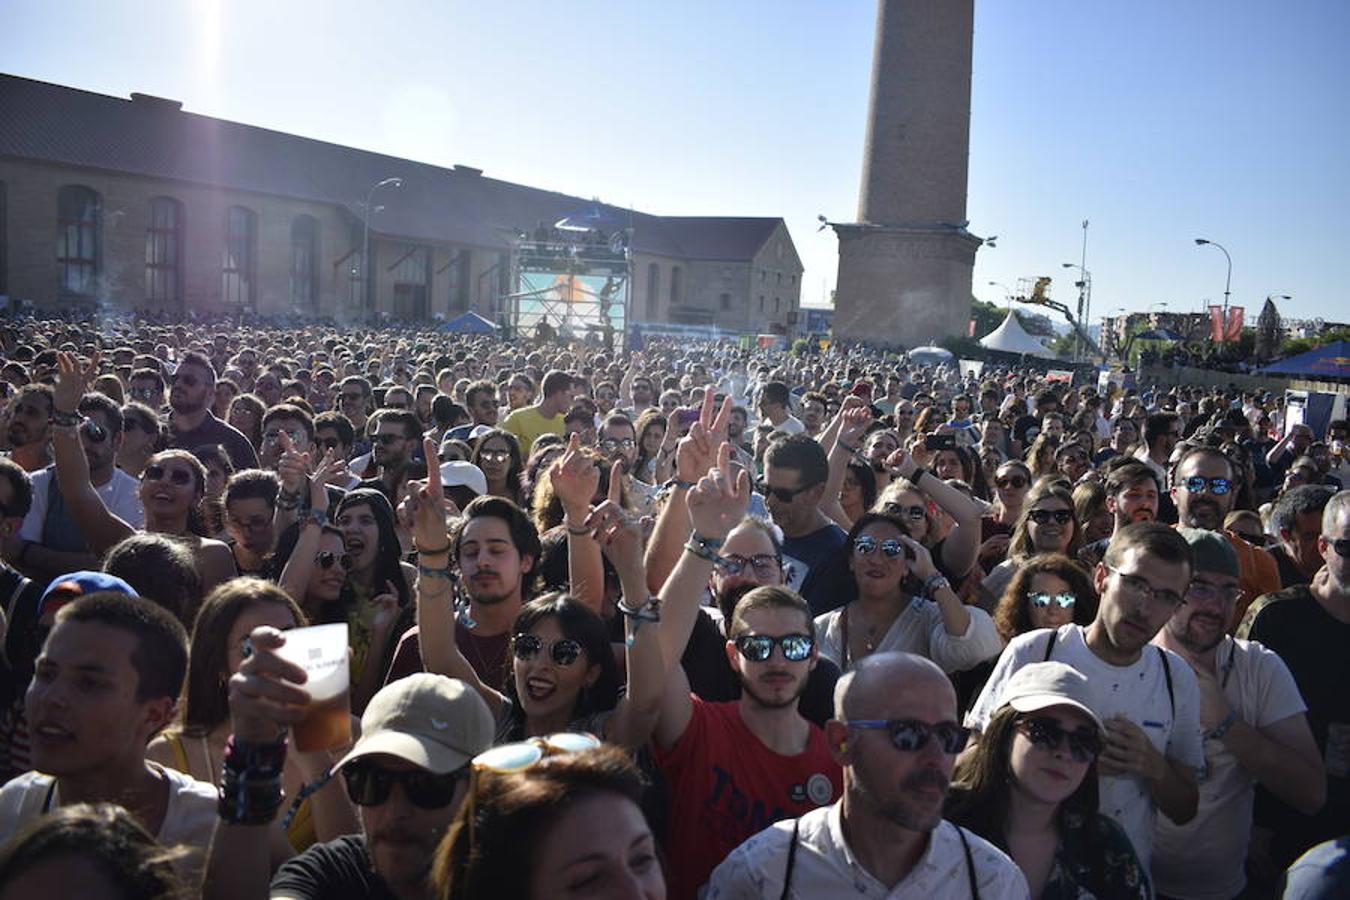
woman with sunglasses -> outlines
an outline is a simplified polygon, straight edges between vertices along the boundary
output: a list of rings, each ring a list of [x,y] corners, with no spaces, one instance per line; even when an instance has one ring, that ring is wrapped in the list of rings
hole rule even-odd
[[[324,517],[310,514],[301,519],[298,528],[284,531],[273,556],[273,571],[280,586],[300,607],[311,620],[324,623],[342,620],[342,601],[353,559],[347,552],[345,534],[337,526],[323,522]],[[345,464],[329,450],[309,479],[311,509],[323,510],[328,503],[327,486],[341,481],[345,474]],[[382,610],[386,616],[396,611],[396,603],[395,610]]]
[[[139,495],[145,514],[145,531],[163,534],[179,539],[192,550],[204,594],[237,574],[233,555],[226,543],[206,537],[200,512],[206,485],[206,469],[188,450],[170,449],[152,456],[142,473]],[[97,368],[97,359],[82,362],[69,352],[58,353],[59,370],[54,391],[52,441],[59,488],[74,521],[78,523],[91,551],[100,557],[119,542],[139,531],[110,510],[91,482],[89,465],[78,432],[82,426],[77,408]]]
[[[1082,542],[1081,526],[1077,520],[1073,496],[1064,479],[1046,479],[1036,483],[1026,498],[1022,515],[1015,526],[1008,550],[1008,558],[993,569],[983,582],[982,589],[989,609],[1003,593],[1018,568],[1035,555],[1043,553],[1057,553],[1076,558]]]
[[[1097,758],[1103,743],[1104,725],[1086,701],[1087,679],[1064,663],[1051,661],[1025,665],[1005,685],[1002,705],[993,715],[975,750],[958,761],[947,806],[947,818],[1000,847],[1018,864],[1027,880],[1031,897],[1043,900],[1073,900],[1086,896],[1112,900],[1146,900],[1152,895],[1147,877],[1126,834],[1115,821],[1099,812]]]
[[[670,453],[665,444],[668,422],[667,417],[658,409],[650,408],[640,412],[635,425],[635,430],[638,435],[638,454],[632,470],[635,478],[651,485],[663,484],[668,474]]]
[[[521,474],[524,468],[518,441],[514,434],[499,428],[495,428],[482,434],[477,440],[469,460],[483,472],[487,482],[487,494],[502,497],[510,500],[518,505],[522,505]]]
[[[1018,570],[999,600],[992,617],[1004,643],[1019,635],[1040,628],[1055,628],[1070,623],[1088,625],[1096,618],[1098,597],[1087,572],[1069,557],[1056,553],[1034,555]]]
[[[116,465],[129,475],[138,478],[151,457],[163,448],[162,425],[156,413],[144,404],[132,402],[122,407],[124,425],[122,442],[116,454]]]
[[[820,654],[847,672],[855,662],[876,651],[906,651],[927,657],[948,673],[968,669],[999,654],[1003,646],[987,612],[962,604],[945,576],[939,573],[928,550],[909,536],[906,522],[885,513],[868,513],[855,522],[844,545],[851,550],[848,564],[857,588],[857,598],[842,608],[816,617],[815,632]]]
[[[548,747],[497,747],[475,759],[471,792],[437,852],[431,878],[436,900],[479,900],[486,897],[532,900],[577,897],[629,898],[633,900],[665,900],[666,886],[654,836],[640,805],[645,786],[643,776],[624,752],[610,746],[548,754]]]
[[[1005,558],[1015,524],[1021,514],[1026,496],[1032,481],[1031,470],[1021,460],[1008,460],[996,469],[993,482],[995,488],[992,508],[981,520],[981,544],[979,552],[979,563],[986,572],[991,570]]]
[[[455,578],[449,565],[452,542],[445,533],[445,503],[438,470],[432,469],[427,480],[413,484],[408,504],[419,554],[417,605],[421,651],[426,670],[457,678],[470,685],[483,697],[497,724],[497,740],[514,740],[566,730],[589,732],[618,745],[634,749],[644,743],[655,724],[663,689],[665,661],[659,642],[661,623],[648,600],[640,524],[617,503],[617,488],[576,528],[587,530],[617,569],[623,593],[620,609],[627,628],[627,691],[618,699],[620,679],[607,624],[592,608],[567,594],[551,594],[526,603],[513,624],[510,648],[513,659],[511,675],[502,690],[485,683],[453,640],[457,623],[453,608]]]
[[[267,625],[283,631],[309,624],[307,617],[284,591],[261,579],[242,576],[214,590],[201,605],[194,624],[189,651],[189,666],[177,723],[150,742],[146,752],[148,758],[218,787],[227,740],[232,732],[227,684],[245,658],[245,641],[255,627]],[[359,828],[352,810],[337,784],[330,783],[303,802],[285,833],[291,847],[298,852],[317,841],[328,841]],[[288,752],[282,780],[287,796],[295,797],[302,786],[326,772],[331,762],[327,752],[306,753]]]
[[[241,432],[253,446],[256,453],[262,450],[262,420],[267,408],[255,394],[241,394],[232,400],[229,407],[228,424]]]

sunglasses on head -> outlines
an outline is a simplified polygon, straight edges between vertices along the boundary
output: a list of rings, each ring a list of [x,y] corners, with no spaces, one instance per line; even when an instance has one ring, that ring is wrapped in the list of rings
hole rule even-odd
[[[734,643],[741,656],[752,662],[764,662],[770,658],[776,645],[780,647],[786,660],[796,662],[806,660],[811,654],[814,644],[814,636],[802,634],[792,634],[776,637],[765,635],[743,634],[735,639]]]
[[[342,771],[350,800],[358,806],[368,807],[381,805],[387,801],[395,783],[401,784],[408,802],[421,809],[438,809],[447,806],[453,799],[457,783],[468,777],[469,770],[467,766],[449,773],[435,774],[423,770],[395,771],[383,768],[366,760],[357,760],[343,767]]]
[[[339,554],[329,551],[322,551],[315,555],[315,562],[321,569],[326,570],[331,569],[336,563],[344,570],[350,571],[352,564],[352,559],[350,555],[345,553]]]
[[[943,722],[932,724],[910,719],[888,719],[884,720],[865,719],[847,721],[847,727],[887,731],[894,746],[904,752],[918,752],[925,748],[935,738],[944,754],[955,755],[965,747],[970,731],[954,722]]]
[[[1028,511],[1028,517],[1034,522],[1039,525],[1045,525],[1053,521],[1059,524],[1067,524],[1073,519],[1073,512],[1070,510],[1056,510],[1037,509]]]
[[[522,633],[515,636],[513,643],[513,652],[516,659],[525,662],[531,661],[543,650],[547,650],[554,664],[561,666],[569,666],[576,662],[582,652],[580,643],[571,639],[565,639],[548,644],[534,634]]]
[[[1067,592],[1053,594],[1038,592],[1027,595],[1032,606],[1039,608],[1047,608],[1052,605],[1057,605],[1062,609],[1072,609],[1076,604],[1076,595]]]
[[[1216,495],[1225,495],[1229,493],[1232,487],[1232,480],[1222,477],[1206,478],[1202,476],[1193,476],[1185,479],[1182,483],[1188,493],[1202,493],[1207,490]]]
[[[145,467],[142,473],[142,480],[149,481],[161,481],[165,479],[166,475],[171,484],[178,486],[185,486],[193,483],[193,474],[187,470],[178,468],[168,469],[161,465],[156,464]]]
[[[1101,749],[1101,738],[1094,729],[1082,728],[1070,731],[1063,728],[1059,722],[1049,717],[1027,717],[1018,720],[1017,727],[1034,745],[1048,751],[1054,751],[1066,741],[1071,755],[1076,762],[1089,763],[1097,757]]]
[[[1006,489],[1023,489],[1028,483],[1026,478],[1020,475],[1015,475],[996,479],[995,483],[997,488]]]
[[[863,535],[854,540],[854,550],[861,555],[865,556],[874,554],[878,549],[889,558],[896,558],[904,552],[904,545],[897,539],[886,539],[879,542],[873,537],[869,535]]]

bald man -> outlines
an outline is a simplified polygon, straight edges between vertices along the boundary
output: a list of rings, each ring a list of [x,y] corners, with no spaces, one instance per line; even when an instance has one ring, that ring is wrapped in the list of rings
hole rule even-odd
[[[740,845],[712,874],[706,900],[771,897],[914,896],[934,900],[964,898],[1025,898],[1030,895],[1025,877],[1011,859],[985,840],[941,818],[956,755],[967,734],[957,721],[956,697],[948,678],[932,661],[912,654],[889,652],[867,656],[837,682],[834,719],[826,723],[826,740],[832,755],[844,769],[844,793],[838,803],[777,823]]]

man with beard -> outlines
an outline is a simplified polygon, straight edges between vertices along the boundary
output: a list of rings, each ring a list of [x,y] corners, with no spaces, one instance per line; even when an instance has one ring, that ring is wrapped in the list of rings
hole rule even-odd
[[[1333,488],[1323,485],[1306,484],[1285,491],[1276,501],[1270,514],[1270,525],[1277,541],[1268,551],[1276,561],[1283,587],[1287,588],[1299,584],[1308,584],[1322,566],[1323,561],[1318,547],[1323,512],[1327,503],[1336,492]]]
[[[169,400],[171,409],[169,446],[190,451],[204,445],[219,445],[224,448],[236,470],[258,467],[258,460],[254,447],[240,431],[215,416],[211,410],[211,404],[214,398],[216,374],[209,360],[200,352],[192,351],[185,354],[174,373]]]
[[[1200,699],[1196,676],[1180,657],[1149,643],[1183,603],[1191,577],[1191,548],[1177,531],[1157,522],[1141,522],[1124,527],[1113,536],[1104,560],[1095,567],[1093,578],[1100,600],[1096,618],[1088,627],[1070,623],[1054,630],[1038,629],[1015,637],[1003,651],[989,679],[965,720],[975,741],[1001,703],[1004,687],[1015,671],[1028,664],[1052,659],[1072,666],[1088,678],[1092,709],[1105,721],[1106,739],[1098,764],[1101,812],[1115,819],[1127,833],[1144,869],[1148,870],[1157,809],[1178,825],[1193,819],[1198,801],[1196,773],[1204,764],[1199,715]]]
[[[1306,708],[1293,677],[1280,657],[1260,644],[1230,637],[1225,632],[1240,590],[1238,559],[1230,544],[1217,532],[1181,527],[1176,530],[1190,543],[1194,559],[1193,574],[1185,600],[1153,642],[1182,657],[1195,672],[1200,688],[1200,721],[1205,733],[1204,785],[1195,819],[1180,827],[1161,817],[1156,824],[1153,875],[1158,894],[1190,900],[1223,900],[1241,895],[1245,887],[1244,861],[1248,851],[1256,783],[1303,814],[1314,815],[1325,802],[1326,782],[1321,756],[1307,721]]]
[[[840,680],[835,695],[835,717],[826,724],[826,739],[832,756],[844,769],[844,793],[837,803],[812,810],[794,821],[780,821],[739,846],[713,873],[705,900],[736,900],[767,897],[899,896],[937,898],[1025,898],[1028,890],[1024,875],[1010,858],[987,841],[943,819],[943,804],[964,730],[956,723],[956,696],[946,676],[929,660],[907,653],[887,652],[865,658]]]
[[[1138,460],[1122,459],[1107,465],[1105,508],[1113,517],[1113,534],[1129,524],[1156,520],[1159,507],[1160,485],[1153,470]],[[1110,542],[1110,537],[1083,546],[1079,552],[1079,560],[1093,566],[1102,559]]]
[[[531,599],[541,547],[538,532],[527,514],[508,499],[483,495],[467,505],[450,551],[457,564],[460,590],[466,599],[458,610],[460,626],[453,630],[457,647],[484,683],[496,689],[503,688],[511,674],[509,648],[512,626],[524,603]],[[387,678],[387,684],[423,669],[418,627],[407,630],[399,642]]]
[[[1350,666],[1350,543],[1350,491],[1342,491],[1333,496],[1324,509],[1318,546],[1324,565],[1309,585],[1298,585],[1258,599],[1250,609],[1237,635],[1258,642],[1280,655],[1289,668],[1306,703],[1313,736],[1323,755],[1327,777],[1327,803],[1317,815],[1306,815],[1269,795],[1264,788],[1258,791],[1256,823],[1274,833],[1271,854],[1275,864],[1283,868],[1312,845],[1350,832]]]
[[[28,384],[20,388],[11,404],[7,437],[10,449],[9,458],[29,473],[37,472],[52,463],[52,454],[49,442],[51,418],[53,410],[53,393],[50,385],[38,384]]]
[[[1186,451],[1177,462],[1173,474],[1171,495],[1177,507],[1180,524],[1188,527],[1223,532],[1223,521],[1233,505],[1235,494],[1232,464],[1224,454],[1215,448],[1200,446]],[[1278,567],[1274,559],[1265,549],[1256,547],[1232,532],[1224,532],[1237,554],[1241,572],[1242,594],[1235,608],[1230,630],[1238,625],[1251,602],[1258,596],[1280,590],[1281,586]]]
[[[372,698],[362,717],[360,740],[330,771],[342,780],[359,813],[362,831],[315,845],[284,863],[270,879],[265,835],[276,828],[232,823],[222,815],[213,837],[203,895],[206,900],[341,900],[348,897],[381,900],[432,900],[428,877],[435,851],[467,796],[472,758],[491,747],[494,722],[483,700],[461,681],[421,672],[383,688]],[[231,680],[229,698],[235,750],[275,748],[288,726],[298,720],[308,696],[301,685],[303,670],[274,654],[285,634],[262,626],[249,636],[254,651]]]
[[[385,409],[375,413],[374,422],[372,461],[376,469],[374,476],[362,481],[357,487],[373,488],[382,492],[395,508],[400,504],[408,479],[425,476],[424,464],[418,464],[413,458],[415,451],[420,449],[421,425],[414,412],[404,409]]]
[[[691,900],[723,858],[740,843],[777,820],[803,814],[840,796],[840,769],[830,755],[822,730],[799,714],[798,702],[817,657],[810,609],[798,594],[780,586],[761,586],[742,596],[728,625],[724,651],[743,688],[740,700],[716,703],[692,695],[682,666],[672,670],[653,736],[654,755],[670,785],[672,834],[669,843],[670,898]],[[668,658],[683,651],[698,614],[699,602],[731,530],[743,517],[751,496],[747,475],[731,472],[729,445],[720,445],[716,465],[687,496],[688,519],[693,531],[674,569],[661,590],[662,644]]]
[[[99,562],[67,507],[59,489],[55,465],[32,474],[33,501],[14,546],[8,546],[5,551],[27,572],[44,583],[65,572],[99,568]],[[79,433],[89,468],[89,480],[109,510],[134,527],[140,528],[144,522],[144,513],[139,494],[139,481],[115,466],[115,459],[123,437],[123,415],[117,404],[103,394],[89,392],[81,400],[77,409],[83,418]]]

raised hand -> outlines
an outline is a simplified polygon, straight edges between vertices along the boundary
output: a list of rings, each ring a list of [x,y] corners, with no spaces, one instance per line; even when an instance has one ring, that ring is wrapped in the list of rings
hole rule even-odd
[[[292,496],[300,494],[304,487],[309,475],[310,454],[296,451],[290,437],[285,431],[278,433],[278,446],[281,452],[277,464],[277,471],[283,491]]]
[[[873,416],[869,407],[862,403],[841,410],[842,422],[838,435],[838,441],[852,446],[858,446],[858,442],[862,439],[873,420]]]
[[[371,604],[375,609],[372,619],[372,629],[377,633],[386,635],[399,619],[400,609],[397,591],[392,581],[386,581],[382,592],[371,599]]]
[[[731,450],[729,443],[722,443],[717,450],[717,466],[708,471],[690,491],[687,500],[691,526],[701,536],[718,539],[724,538],[744,516],[749,505],[751,491],[748,474],[743,470],[733,470],[730,460]]]
[[[248,639],[251,650],[228,683],[228,697],[233,733],[238,740],[259,744],[273,741],[300,718],[309,699],[309,693],[300,686],[308,679],[303,668],[276,655],[275,650],[285,644],[285,633],[269,626],[260,626],[252,631]]]
[[[570,438],[567,450],[550,468],[549,475],[555,494],[558,498],[568,519],[575,522],[581,521],[588,515],[592,501],[599,487],[600,473],[593,459],[582,450],[579,437],[575,432]]]
[[[913,473],[918,464],[911,452],[904,448],[899,448],[890,454],[885,461],[886,468],[900,477],[909,478]]]
[[[914,557],[908,561],[908,568],[911,574],[920,579],[926,579],[937,572],[929,549],[916,540],[905,535],[901,535],[899,539]]]
[[[681,439],[676,448],[676,472],[679,480],[695,482],[716,465],[718,447],[727,441],[727,427],[733,402],[730,397],[726,398],[714,415],[715,400],[713,387],[709,386],[705,392],[699,420],[692,425],[687,436]]]
[[[404,505],[410,523],[414,546],[420,552],[443,551],[448,542],[446,520],[449,504],[444,495],[439,466],[429,463],[426,479],[409,483],[407,498]],[[424,440],[424,452],[429,460],[436,459],[436,443],[429,438]]]
[[[81,362],[75,354],[68,351],[62,351],[57,354],[58,370],[54,387],[54,395],[53,408],[59,412],[73,413],[77,411],[79,403],[88,390],[98,372],[98,363],[99,355],[96,351],[89,360]]]
[[[586,519],[584,526],[591,530],[603,553],[620,573],[643,573],[643,529],[640,519],[622,506],[622,463],[616,461],[611,468],[608,498],[595,507]]]

